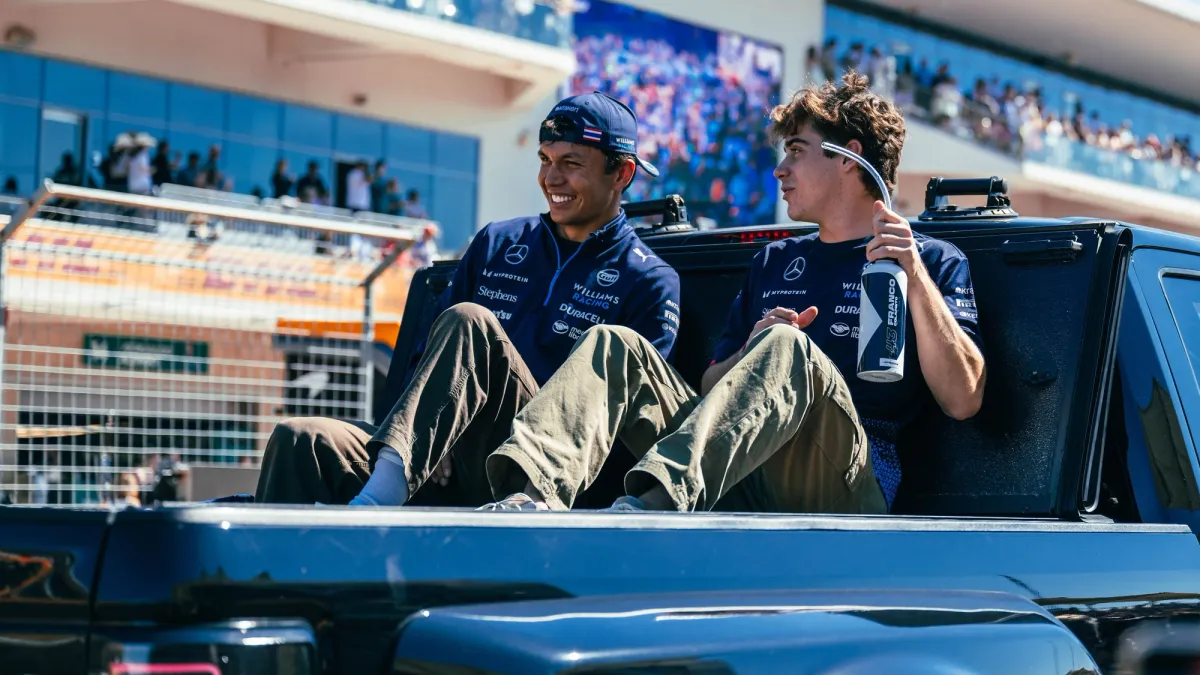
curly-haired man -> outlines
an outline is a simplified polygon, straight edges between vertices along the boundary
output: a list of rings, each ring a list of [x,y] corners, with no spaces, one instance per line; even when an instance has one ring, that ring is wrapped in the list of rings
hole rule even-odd
[[[820,148],[825,140],[859,153],[876,168],[892,191],[906,133],[899,109],[869,91],[866,78],[851,72],[838,87],[832,83],[803,90],[771,113],[773,132],[786,151],[776,170],[790,219],[818,223],[818,232],[769,244],[754,258],[697,395],[643,337],[625,328],[598,325],[585,333],[562,367],[515,418],[511,436],[486,462],[495,496],[510,495],[485,509],[569,509],[578,493],[593,480],[617,437],[640,459],[625,479],[626,496],[618,498],[612,510],[709,510],[808,513],[886,513],[901,481],[895,443],[898,433],[931,398],[952,418],[967,419],[979,411],[986,374],[971,279],[964,253],[946,242],[913,233],[907,220],[884,207],[876,182],[855,162]],[[883,258],[895,260],[909,276],[905,378],[889,384],[856,378],[859,280],[865,263]]]

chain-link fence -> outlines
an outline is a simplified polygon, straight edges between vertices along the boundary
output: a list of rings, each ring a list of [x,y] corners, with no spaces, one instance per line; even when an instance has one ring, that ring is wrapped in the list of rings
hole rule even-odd
[[[413,240],[419,222],[383,227],[230,205],[128,195],[47,183],[25,210],[13,214],[0,235],[0,394],[0,491],[17,503],[82,504],[145,500],[158,475],[177,473],[180,466],[254,469],[276,421],[307,414],[369,420],[378,369],[386,370],[408,287],[409,269],[391,264]],[[354,239],[355,249],[337,244]]]

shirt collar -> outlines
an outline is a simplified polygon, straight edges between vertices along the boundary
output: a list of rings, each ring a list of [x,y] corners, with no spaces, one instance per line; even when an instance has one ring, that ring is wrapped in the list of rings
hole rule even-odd
[[[580,245],[587,246],[602,244],[607,245],[620,239],[633,230],[628,223],[628,218],[625,211],[621,209],[616,217],[610,221],[606,225],[590,234],[588,238]],[[540,215],[542,221],[553,236],[556,232],[554,222],[550,217],[548,212]]]

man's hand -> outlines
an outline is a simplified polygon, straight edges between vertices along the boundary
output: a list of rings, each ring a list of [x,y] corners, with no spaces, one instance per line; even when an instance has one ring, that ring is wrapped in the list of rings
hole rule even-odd
[[[816,318],[818,311],[815,306],[811,306],[800,313],[784,308],[776,308],[770,311],[759,321],[754,325],[746,344],[753,340],[759,333],[776,324],[783,324],[790,325],[799,330],[807,328]],[[736,352],[720,363],[713,364],[707,369],[702,377],[701,386],[701,394],[706,395],[726,373],[730,370],[744,357],[745,344],[742,349]]]
[[[800,330],[807,328],[816,318],[818,311],[815,306],[811,306],[799,313],[786,308],[776,308],[770,311],[758,322],[754,326],[748,339],[747,344],[762,331],[776,324],[790,324]]]
[[[884,207],[883,201],[875,201],[874,206],[874,237],[867,245],[866,256],[869,261],[884,259],[893,259],[902,267],[911,279],[917,276],[919,270],[925,269],[909,222],[894,212]]]

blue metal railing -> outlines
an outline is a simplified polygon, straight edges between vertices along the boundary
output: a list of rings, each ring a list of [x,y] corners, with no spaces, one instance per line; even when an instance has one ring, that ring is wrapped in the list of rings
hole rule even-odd
[[[1084,173],[1195,199],[1200,199],[1200,175],[1195,170],[1176,166],[1164,161],[1138,159],[1128,153],[1099,148],[1064,138],[1043,142],[1040,147],[1032,148],[1027,147],[1022,154],[1024,159]]]

